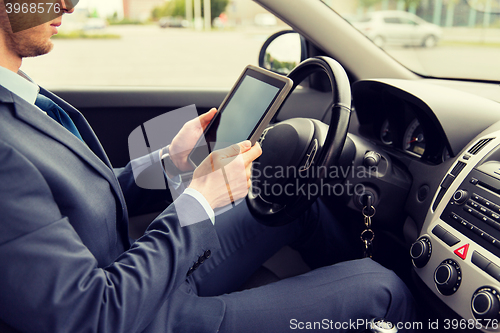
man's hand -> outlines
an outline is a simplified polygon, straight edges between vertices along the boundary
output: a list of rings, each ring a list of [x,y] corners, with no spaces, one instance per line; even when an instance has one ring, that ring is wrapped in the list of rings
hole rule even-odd
[[[211,110],[192,120],[184,124],[184,125],[179,132],[174,138],[169,148],[170,156],[173,162],[180,171],[187,172],[193,170],[193,166],[189,163],[188,158],[189,154],[196,144],[203,133],[205,129],[217,112],[216,108],[212,108]]]
[[[252,148],[250,141],[246,141],[211,153],[195,170],[192,181],[189,187],[195,189],[203,195],[213,209],[227,205],[246,196],[251,183],[250,179],[252,162],[262,154],[261,146],[257,142]]]

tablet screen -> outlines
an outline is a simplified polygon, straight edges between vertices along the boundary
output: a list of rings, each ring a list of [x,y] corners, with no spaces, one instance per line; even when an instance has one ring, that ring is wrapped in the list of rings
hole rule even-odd
[[[267,112],[285,84],[281,82],[274,82],[267,77],[258,73],[247,71],[246,75],[244,75],[210,125],[204,135],[204,139],[200,140],[197,146],[191,153],[190,158],[195,165],[199,165],[212,151],[222,149],[250,138],[259,124],[266,115]]]
[[[247,139],[261,119],[269,106],[278,93],[279,88],[250,76],[245,76],[239,87],[226,106],[224,111],[224,115],[213,124],[206,136],[207,140],[210,144],[212,151],[227,147],[236,142],[240,142]],[[215,141],[215,146],[212,145]]]

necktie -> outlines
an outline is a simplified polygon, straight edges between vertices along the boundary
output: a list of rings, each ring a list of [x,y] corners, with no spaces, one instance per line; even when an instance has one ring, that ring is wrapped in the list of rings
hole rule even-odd
[[[66,112],[52,100],[40,94],[39,94],[34,104],[39,107],[39,108],[47,113],[47,115],[59,123],[73,134],[84,143],[84,141],[74,123]]]

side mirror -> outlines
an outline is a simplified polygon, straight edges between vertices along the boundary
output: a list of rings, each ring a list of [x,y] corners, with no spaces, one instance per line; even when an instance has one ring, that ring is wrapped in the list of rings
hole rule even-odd
[[[296,32],[292,30],[284,30],[274,34],[268,38],[262,47],[259,56],[259,66],[265,69],[281,74],[287,75],[290,71],[307,58],[306,44],[305,39]]]

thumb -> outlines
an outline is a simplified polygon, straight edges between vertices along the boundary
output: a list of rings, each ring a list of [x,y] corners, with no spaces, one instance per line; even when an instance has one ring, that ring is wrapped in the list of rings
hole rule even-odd
[[[245,152],[242,152],[245,163],[245,164],[249,164],[250,163],[256,159],[262,154],[262,150],[260,145],[257,141],[256,144],[250,149]]]
[[[204,131],[206,127],[217,113],[217,109],[213,108],[211,110],[199,116],[200,125]]]
[[[233,157],[234,157],[247,151],[251,148],[251,142],[248,140],[235,144],[234,144],[228,147],[219,150],[214,152],[215,153],[220,157],[226,158]]]

